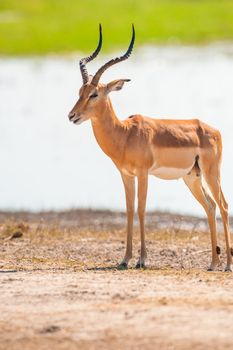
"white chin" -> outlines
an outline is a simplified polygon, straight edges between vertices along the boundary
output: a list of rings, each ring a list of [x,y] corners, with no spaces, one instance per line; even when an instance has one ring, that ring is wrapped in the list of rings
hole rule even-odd
[[[84,122],[84,120],[80,118],[81,119],[79,119],[76,121],[74,121],[74,124],[79,125]]]

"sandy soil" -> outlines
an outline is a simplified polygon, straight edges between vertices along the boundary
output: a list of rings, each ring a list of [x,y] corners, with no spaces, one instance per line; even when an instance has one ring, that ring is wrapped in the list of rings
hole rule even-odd
[[[206,231],[206,222],[197,218],[173,216],[161,213],[149,214],[147,218],[148,224],[147,243],[148,255],[147,268],[142,270],[135,269],[139,246],[139,237],[136,226],[134,242],[134,257],[128,270],[118,270],[116,266],[124,254],[125,244],[124,215],[120,213],[84,211],[73,211],[61,213],[42,213],[38,214],[24,213],[0,213],[0,349],[107,349],[164,349],[168,350],[185,349],[232,349],[233,317],[233,274],[222,272],[224,264],[214,273],[206,272],[210,257],[209,235]],[[222,259],[225,263],[223,234],[219,234],[219,244],[223,250]]]

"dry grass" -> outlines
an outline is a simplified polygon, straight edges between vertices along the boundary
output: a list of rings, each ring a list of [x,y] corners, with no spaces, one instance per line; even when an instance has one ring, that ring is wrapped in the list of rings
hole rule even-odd
[[[33,269],[72,269],[79,270],[93,268],[116,268],[124,253],[125,245],[125,238],[124,220],[111,221],[110,217],[116,214],[108,212],[110,218],[106,219],[106,213],[100,212],[96,214],[90,211],[89,215],[81,213],[79,225],[69,225],[69,220],[57,221],[57,218],[46,223],[44,219],[36,222],[32,220],[23,221],[21,217],[17,219],[9,216],[0,226],[0,239],[2,243],[3,253],[1,257],[1,268],[7,268],[24,270]],[[147,232],[148,269],[166,269],[177,270],[197,268],[205,269],[210,259],[210,238],[207,231],[198,229],[198,221],[191,224],[189,230],[181,228],[181,219],[177,219],[172,223],[173,216],[165,219],[171,221],[167,223],[168,228],[158,228]],[[135,251],[139,250],[140,246],[139,232],[136,227],[134,238]],[[87,227],[92,220],[96,222],[96,230],[93,226]],[[221,234],[220,239],[220,246],[225,247]],[[139,253],[135,254],[134,264]],[[106,223],[102,217],[105,216]],[[223,258],[225,257],[223,248]],[[99,220],[96,219],[99,214]]]
[[[73,215],[70,211],[67,215],[50,213],[44,214],[43,219],[29,213],[0,216],[0,293],[1,297],[0,314],[0,349],[28,349],[33,350],[42,349],[100,349],[167,349],[174,350],[231,349],[232,345],[233,302],[232,295],[232,274],[222,272],[224,266],[219,266],[219,271],[212,273],[206,271],[211,256],[209,234],[204,228],[203,221],[188,218],[182,220],[163,214],[157,222],[157,228],[152,229],[152,222],[148,216],[147,246],[148,252],[147,268],[139,270],[134,269],[140,245],[139,235],[136,228],[134,239],[134,257],[128,270],[117,270],[117,264],[121,261],[125,247],[125,231],[122,216],[115,213],[91,212],[76,212],[77,222],[71,221]],[[220,234],[219,244],[222,248],[224,261],[224,242]],[[191,224],[189,229],[182,229],[185,220]],[[95,221],[96,229],[90,223]],[[163,221],[163,228],[158,228]],[[17,232],[22,234],[14,236]]]

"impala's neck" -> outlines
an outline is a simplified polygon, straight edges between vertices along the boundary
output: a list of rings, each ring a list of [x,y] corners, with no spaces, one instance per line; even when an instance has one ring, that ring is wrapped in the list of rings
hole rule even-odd
[[[111,102],[109,98],[98,105],[98,106],[95,110],[95,114],[91,119],[94,134],[99,145],[104,152],[110,157],[114,160],[119,159],[119,155],[122,154],[121,150],[124,145],[124,130],[123,126],[121,122],[117,117],[115,113]]]

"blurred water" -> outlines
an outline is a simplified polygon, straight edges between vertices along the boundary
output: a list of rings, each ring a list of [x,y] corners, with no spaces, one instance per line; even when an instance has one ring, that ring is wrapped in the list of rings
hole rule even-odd
[[[88,207],[95,208],[124,209],[125,205],[123,188],[119,173],[111,162],[98,147],[93,135],[90,122],[77,126],[70,123],[67,116],[77,97],[77,91],[81,84],[81,79],[78,67],[78,54],[73,57],[66,58],[0,59],[0,209],[61,209],[73,207]],[[232,163],[233,141],[233,46],[216,45],[201,48],[189,47],[168,47],[146,48],[139,50],[127,61],[109,69],[102,78],[103,83],[118,78],[131,78],[131,82],[125,85],[123,91],[112,93],[112,101],[120,120],[131,114],[140,113],[151,117],[178,118],[186,118],[199,117],[204,121],[220,129],[223,137],[224,150],[222,169],[222,181],[225,194],[230,204],[230,212],[233,213],[233,189],[232,185],[233,171]],[[165,181],[150,177],[147,208],[202,215],[203,211],[181,181]],[[94,73],[97,68],[110,57],[102,56],[88,65],[90,73]]]

